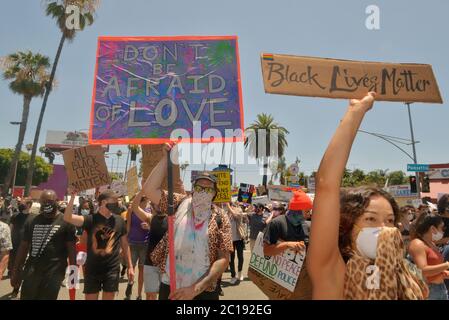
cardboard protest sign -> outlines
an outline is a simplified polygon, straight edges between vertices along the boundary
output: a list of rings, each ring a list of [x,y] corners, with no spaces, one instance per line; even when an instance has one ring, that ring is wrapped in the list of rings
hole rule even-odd
[[[241,87],[237,36],[223,36],[197,37],[179,36],[177,37],[99,37],[98,42],[89,136],[89,143],[122,144],[159,144],[169,141],[172,133],[177,136],[182,135],[187,141],[194,142],[210,141],[209,137],[201,137],[208,128],[222,135],[214,141],[243,141],[243,119]],[[236,129],[242,129],[237,132],[232,132]]]
[[[253,194],[255,190],[255,186],[250,184],[241,183],[240,186],[238,194],[238,200],[239,202],[248,203],[252,203],[252,200]]]
[[[266,294],[270,296],[270,292],[274,293],[278,292],[276,296],[286,298],[290,297],[295,290],[298,284],[298,280],[305,260],[305,252],[295,252],[291,250],[285,250],[282,254],[270,257],[264,256],[263,249],[263,233],[260,232],[256,240],[251,256],[249,267],[252,272],[257,272],[256,278],[259,278],[258,282],[264,282],[263,288],[268,289],[266,286],[271,287],[273,290],[262,290]],[[270,280],[265,285],[266,280],[262,281],[260,277]]]
[[[214,201],[216,203],[223,203],[230,202],[231,200],[231,183],[230,172],[228,171],[211,171],[209,172],[217,177],[217,183],[218,191]]]
[[[439,90],[431,65],[423,64],[398,64],[330,59],[298,56],[271,54],[262,54],[261,59],[265,92],[271,93],[291,95],[348,99],[353,98],[359,99],[371,90],[377,93],[376,100],[387,101],[442,103],[442,99]]]
[[[118,180],[115,180],[111,183],[110,188],[110,189],[114,191],[117,195],[122,196],[126,195],[128,192],[126,183],[122,181]]]
[[[153,169],[159,162],[163,156],[163,144],[159,144],[157,145],[141,145],[142,153],[142,186]],[[174,192],[176,193],[185,194],[183,183],[180,177],[180,168],[179,164],[173,164],[173,180]],[[163,191],[168,189],[167,180],[168,179],[164,179],[162,186]]]
[[[90,145],[90,146],[67,150],[62,153],[67,174],[69,185],[73,186],[76,190],[81,191],[109,184],[110,182],[110,177],[107,168],[104,156],[104,152],[101,146]]]
[[[30,198],[34,200],[39,200],[43,191],[43,190],[36,189],[32,189],[30,192]]]
[[[274,186],[276,185],[269,185],[268,188],[268,196],[270,201],[274,201],[289,202],[293,195],[292,191],[290,191],[294,188],[280,185]]]
[[[134,166],[128,170],[127,175],[127,184],[126,182],[127,190],[127,194],[132,197],[133,196],[139,192],[139,188],[137,171],[137,167],[135,166]]]

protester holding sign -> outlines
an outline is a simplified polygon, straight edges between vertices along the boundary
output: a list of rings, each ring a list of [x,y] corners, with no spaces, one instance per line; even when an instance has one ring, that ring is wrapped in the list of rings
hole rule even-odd
[[[400,232],[397,228],[393,228],[398,221],[398,207],[391,195],[381,189],[364,187],[340,191],[341,181],[355,136],[365,115],[372,107],[376,94],[372,91],[360,100],[352,99],[347,111],[331,141],[322,159],[316,178],[317,183],[313,211],[313,217],[308,254],[307,266],[313,285],[313,299],[424,299],[426,286],[419,276],[415,274],[404,258],[405,254]]]
[[[72,195],[64,215],[64,220],[78,227],[82,227],[87,233],[88,240],[87,243],[87,258],[85,266],[85,276],[84,291],[86,300],[98,300],[100,291],[103,290],[103,300],[112,300],[118,290],[119,283],[120,261],[120,248],[124,251],[128,264],[128,277],[129,281],[133,281],[134,275],[128,241],[126,236],[127,234],[126,225],[121,216],[117,214],[120,210],[117,199],[117,194],[111,190],[107,190],[101,193],[98,198],[99,207],[98,212],[93,215],[85,216],[73,215],[73,203],[77,192],[70,187],[68,192]]]
[[[71,266],[75,266],[75,228],[64,221],[62,212],[58,212],[56,194],[53,190],[46,190],[41,194],[40,203],[40,214],[30,216],[26,221],[24,225],[24,234],[17,254],[11,279],[11,284],[14,288],[18,288],[22,279],[21,300],[56,300],[66,273],[68,259]],[[24,263],[26,267],[22,271]],[[28,254],[28,258],[25,262]]]
[[[201,173],[193,182],[193,190],[192,197],[175,193],[173,195],[175,214],[174,235],[174,241],[176,265],[176,291],[170,291],[170,279],[168,259],[168,232],[154,250],[151,256],[153,263],[158,266],[163,274],[159,294],[159,300],[171,299],[176,300],[218,300],[218,293],[216,289],[217,280],[229,264],[229,254],[233,251],[231,227],[228,216],[212,202],[217,193],[217,179],[209,173]],[[157,205],[163,213],[167,213],[168,203],[167,192],[162,190],[161,186],[167,170],[168,153],[172,147],[166,143],[163,157],[151,173],[143,188],[144,192],[153,204]]]
[[[413,240],[411,242],[409,248],[409,252],[413,260],[422,271],[426,279],[429,286],[429,295],[428,300],[448,300],[448,295],[444,280],[449,278],[449,262],[444,262],[443,257],[435,243],[443,237],[444,224],[440,216],[422,215],[416,222],[415,229],[412,235]]]
[[[302,211],[311,209],[312,203],[310,199],[303,191],[297,190],[294,194],[289,204],[289,209],[285,215],[281,215],[273,219],[268,225],[264,235],[264,254],[267,256],[273,256],[281,254],[288,250],[300,253],[306,252],[306,243],[308,237],[304,231],[303,224],[305,220]],[[312,294],[310,281],[305,266],[301,271],[295,290],[295,295],[291,298],[300,300],[311,299]]]

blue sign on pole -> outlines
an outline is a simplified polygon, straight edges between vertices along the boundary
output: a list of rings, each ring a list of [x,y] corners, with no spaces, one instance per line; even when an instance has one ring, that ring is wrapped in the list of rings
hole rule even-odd
[[[408,164],[407,167],[407,171],[412,172],[426,172],[430,170],[428,164]]]

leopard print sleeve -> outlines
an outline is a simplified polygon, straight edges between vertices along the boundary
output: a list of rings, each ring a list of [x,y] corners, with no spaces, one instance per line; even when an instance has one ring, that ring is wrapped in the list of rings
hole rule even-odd
[[[231,224],[228,215],[223,213],[221,214],[222,220],[222,224],[223,222],[222,228],[219,229],[220,238],[221,238],[220,244],[220,248],[218,248],[222,251],[228,252],[232,252],[234,250],[233,248],[232,233]]]
[[[159,207],[162,213],[167,214],[168,214],[168,192],[165,190],[161,190],[161,197],[159,205]],[[187,196],[184,194],[177,193],[173,193],[174,210],[176,213],[176,210],[179,205]]]

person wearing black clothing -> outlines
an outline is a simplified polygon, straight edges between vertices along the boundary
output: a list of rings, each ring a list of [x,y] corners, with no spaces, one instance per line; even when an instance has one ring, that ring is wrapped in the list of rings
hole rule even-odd
[[[118,289],[119,285],[120,259],[120,248],[124,252],[130,267],[128,269],[128,278],[131,282],[134,278],[134,270],[132,266],[128,241],[126,235],[126,225],[123,219],[118,213],[119,208],[117,202],[117,196],[115,192],[111,190],[107,190],[99,195],[98,200],[100,206],[98,212],[93,215],[85,216],[73,215],[73,204],[76,193],[72,188],[68,191],[72,196],[64,215],[64,220],[78,227],[83,227],[87,234],[87,257],[85,265],[84,293],[87,300],[97,300],[99,297],[99,291],[103,291],[103,300],[113,300]]]
[[[12,272],[16,255],[17,255],[18,249],[23,238],[23,229],[25,222],[29,215],[29,210],[33,204],[33,200],[22,200],[18,207],[19,212],[15,214],[11,217],[10,223],[12,242],[13,248],[10,253],[8,270]],[[11,294],[11,298],[16,298],[19,292],[20,287],[14,287]]]
[[[148,239],[148,246],[145,263],[144,264],[144,286],[147,300],[156,300],[159,292],[161,278],[161,274],[159,268],[153,265],[150,256],[156,246],[161,240],[168,230],[168,226],[167,215],[160,212],[159,208],[155,205],[151,203],[152,210],[152,214],[145,211],[139,205],[143,196],[142,190],[135,197],[132,204],[132,212],[136,214],[142,221],[149,221],[150,225],[150,233]]]
[[[264,235],[264,254],[267,256],[273,256],[281,254],[288,250],[298,253],[306,251],[306,244],[308,244],[308,235],[305,231],[305,219],[303,213],[304,210],[310,210],[312,207],[312,202],[304,192],[298,190],[294,192],[287,211],[285,215],[281,215],[271,220],[266,229]],[[311,283],[304,263],[300,273],[294,295],[290,299],[306,300],[311,299]]]
[[[21,300],[56,300],[63,280],[65,276],[68,258],[70,265],[75,265],[75,228],[63,221],[63,213],[58,212],[57,208],[56,193],[52,190],[44,190],[40,199],[41,206],[39,215],[32,215],[27,218],[23,228],[23,237],[15,260],[11,282],[14,288],[20,287],[20,280],[23,279],[21,294]],[[25,264],[25,268],[22,270],[27,254],[29,254]]]

